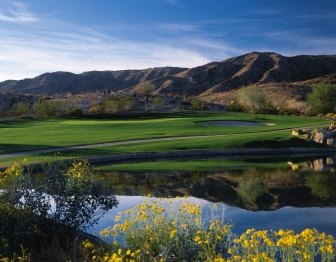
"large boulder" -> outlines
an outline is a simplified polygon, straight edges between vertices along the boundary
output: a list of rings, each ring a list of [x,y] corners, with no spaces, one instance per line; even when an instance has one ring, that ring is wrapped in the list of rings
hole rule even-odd
[[[312,135],[312,140],[317,143],[321,143],[322,144],[327,142],[327,139],[329,139],[333,138],[333,133],[329,131],[323,129],[321,130],[315,130]]]

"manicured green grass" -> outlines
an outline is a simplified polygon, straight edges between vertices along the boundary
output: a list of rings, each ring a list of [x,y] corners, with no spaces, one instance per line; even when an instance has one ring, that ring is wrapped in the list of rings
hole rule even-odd
[[[77,150],[65,151],[60,153],[60,155],[44,154],[26,156],[29,160],[30,163],[43,161],[51,158],[55,160],[67,158],[79,158],[89,156],[100,156],[121,154],[145,152],[162,152],[177,151],[200,150],[220,149],[231,148],[270,148],[293,147],[326,147],[319,144],[308,142],[302,139],[292,136],[290,131],[284,131],[268,132],[253,134],[233,134],[229,136],[220,136],[207,138],[187,139],[183,139],[167,141],[144,143],[140,143],[124,145],[101,147]],[[21,161],[25,156],[5,159],[0,159],[0,166],[7,166],[15,160]]]
[[[169,114],[149,114],[127,115],[93,116],[87,116],[80,118],[35,119],[31,119],[0,122],[0,154],[50,148],[88,144],[92,144],[117,141],[121,141],[165,137],[226,134],[243,133],[276,130],[287,128],[293,128],[302,126],[326,124],[331,122],[323,119],[302,117],[287,116],[261,115],[255,120],[251,114],[221,113],[203,113],[202,115],[197,113],[171,113]],[[253,121],[268,123],[274,123],[274,126],[238,127],[222,127],[197,124],[201,121],[209,121],[211,120],[230,120]]]

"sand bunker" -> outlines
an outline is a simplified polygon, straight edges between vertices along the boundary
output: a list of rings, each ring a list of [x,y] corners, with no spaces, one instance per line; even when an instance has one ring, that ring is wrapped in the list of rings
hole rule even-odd
[[[199,122],[199,124],[211,125],[218,126],[225,126],[238,127],[242,127],[259,126],[270,126],[275,124],[270,123],[248,122],[250,121],[206,121],[204,122]]]

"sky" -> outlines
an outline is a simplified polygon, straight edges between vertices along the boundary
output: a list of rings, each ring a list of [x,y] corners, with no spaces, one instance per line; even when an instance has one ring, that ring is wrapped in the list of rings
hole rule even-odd
[[[178,0],[4,0],[0,0],[0,81],[14,79],[32,78],[46,72],[65,71],[76,73],[95,70],[101,71],[106,70],[141,69],[153,67],[173,66],[189,68],[255,51],[262,52],[275,52],[285,56],[306,55],[322,55],[336,54],[336,0]]]

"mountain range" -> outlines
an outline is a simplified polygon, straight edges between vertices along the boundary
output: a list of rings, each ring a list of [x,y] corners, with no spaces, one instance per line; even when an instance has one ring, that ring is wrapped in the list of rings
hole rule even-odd
[[[19,94],[43,94],[52,95],[57,93],[61,94],[68,93],[77,94],[83,92],[108,91],[126,94],[131,94],[137,91],[138,83],[149,81],[156,87],[155,93],[162,95],[168,94],[180,96],[187,94],[191,96],[218,98],[239,87],[250,84],[255,84],[266,89],[273,85],[272,92],[280,92],[286,90],[292,92],[293,97],[301,87],[301,98],[311,90],[311,86],[320,82],[327,82],[336,83],[336,55],[301,55],[290,57],[286,57],[276,53],[268,52],[253,52],[247,54],[226,59],[219,62],[213,62],[193,68],[162,67],[139,70],[99,71],[91,71],[78,74],[67,72],[61,72],[45,73],[34,78],[29,78],[21,80],[9,80],[0,82],[0,92],[9,92]],[[297,88],[292,89],[293,85]]]

